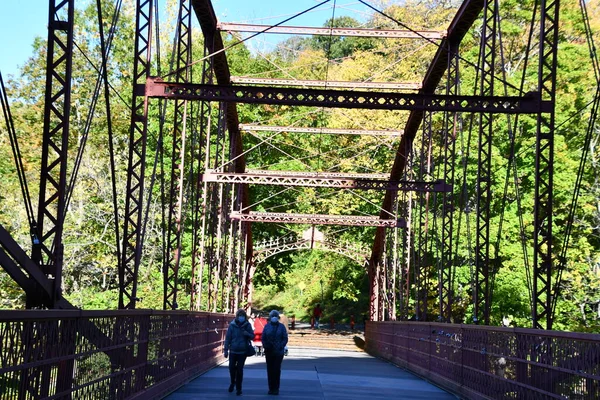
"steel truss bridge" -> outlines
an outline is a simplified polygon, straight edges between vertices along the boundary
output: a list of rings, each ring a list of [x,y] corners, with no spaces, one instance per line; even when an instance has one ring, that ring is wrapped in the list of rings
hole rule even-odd
[[[48,42],[41,172],[37,210],[26,200],[32,252],[5,227],[0,226],[0,265],[25,293],[27,307],[39,311],[0,314],[2,347],[14,344],[15,362],[0,374],[22,382],[12,390],[22,398],[70,398],[72,393],[89,399],[99,389],[123,399],[157,395],[218,362],[226,314],[252,305],[253,279],[259,263],[283,251],[318,247],[340,253],[365,265],[370,285],[371,350],[401,365],[415,364],[415,372],[440,376],[440,382],[457,382],[458,353],[470,358],[467,370],[476,382],[494,378],[493,363],[504,357],[514,375],[502,377],[506,390],[526,397],[535,393],[561,398],[551,382],[581,381],[578,391],[593,399],[600,393],[597,369],[600,361],[596,337],[582,335],[565,338],[551,331],[563,260],[558,255],[553,217],[559,0],[540,0],[532,13],[539,30],[535,30],[534,90],[528,91],[509,85],[499,67],[501,57],[499,1],[464,0],[445,31],[247,25],[219,22],[210,0],[179,0],[172,71],[156,77],[153,38],[156,26],[155,0],[136,0],[130,124],[123,206],[114,210],[120,312],[82,312],[66,300],[62,291],[64,221],[75,179],[68,174],[74,44],[75,0],[49,0]],[[424,40],[437,49],[419,82],[344,82],[232,76],[228,62],[231,47],[224,44],[224,34],[237,32],[369,37],[379,40]],[[497,132],[495,122],[506,117],[509,128],[522,115],[535,122],[526,133],[535,144],[531,236],[526,238],[532,261],[532,328],[549,330],[543,333],[497,331],[487,327],[493,302],[492,287],[499,261],[490,220],[492,213],[492,138],[502,135],[511,140],[515,130]],[[247,136],[284,134],[368,136],[393,142],[391,167],[382,171],[279,171],[246,167],[253,149],[247,145]],[[172,131],[172,141],[162,151],[170,160],[161,205],[166,211],[162,266],[164,284],[163,311],[136,310],[153,181],[148,166],[150,125],[156,115],[148,111],[157,104],[162,111],[160,129]],[[246,105],[401,111],[407,116],[404,128],[369,129],[262,125],[241,119],[238,109]],[[308,187],[350,193],[374,191],[382,196],[375,215],[364,215],[255,211],[253,192],[258,185],[279,190]],[[289,243],[270,237],[271,245],[257,246],[253,239],[262,235],[261,226],[271,223],[371,227],[374,233],[367,252],[325,242],[292,239]],[[451,324],[457,296],[453,284],[456,265],[457,222],[465,211],[474,222],[472,305],[474,325],[463,329]],[[458,167],[457,138],[467,119],[472,122],[477,161],[473,194],[465,205],[460,196],[467,171]],[[77,384],[72,377],[92,355],[106,364],[105,373]],[[107,108],[110,104],[107,74],[109,49],[100,23],[102,53],[97,94],[105,90]],[[183,286],[180,274],[186,226],[191,226],[191,283]],[[476,65],[464,59],[462,42],[477,26],[480,56]],[[477,89],[472,95],[461,92],[461,71],[471,68],[476,71]],[[2,105],[10,134],[17,138],[10,120],[10,104],[3,87]],[[551,348],[560,347],[561,340],[579,349],[561,358]],[[519,348],[495,346],[491,335],[499,335]],[[486,393],[484,385],[474,383],[461,394]],[[198,22],[204,40],[196,41],[191,28]],[[182,290],[189,290],[190,304],[180,303]],[[194,48],[205,52],[199,63],[192,58]],[[407,348],[419,348],[411,360]],[[16,156],[17,170],[22,174],[22,162]],[[463,374],[460,385],[470,384]],[[433,300],[430,287],[438,287]],[[410,319],[422,322],[389,322]]]

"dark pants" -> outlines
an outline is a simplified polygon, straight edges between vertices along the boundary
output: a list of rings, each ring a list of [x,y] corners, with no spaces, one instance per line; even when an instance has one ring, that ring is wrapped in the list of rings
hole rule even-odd
[[[269,390],[279,390],[280,384],[281,366],[284,355],[273,355],[266,352],[265,357],[267,366],[267,370]]]
[[[229,353],[229,370],[230,374],[231,384],[235,383],[237,391],[241,391],[242,387],[243,375],[243,370],[246,359],[246,354],[241,354]]]

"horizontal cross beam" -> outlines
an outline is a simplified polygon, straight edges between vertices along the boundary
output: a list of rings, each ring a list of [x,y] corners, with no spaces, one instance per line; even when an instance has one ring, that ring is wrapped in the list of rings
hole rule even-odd
[[[175,99],[231,102],[257,104],[312,106],[319,107],[400,110],[503,113],[510,114],[530,114],[547,111],[551,105],[548,101],[541,101],[538,95],[531,94],[524,97],[502,96],[452,96],[446,95],[348,91],[292,88],[257,87],[226,85],[228,86],[164,82],[155,78],[149,78],[145,85],[137,85],[136,90],[149,97]]]
[[[220,22],[217,27],[220,31],[235,32],[258,33],[262,32],[266,33],[285,34],[308,35],[342,36],[365,37],[392,38],[399,38],[416,39],[420,38],[433,39],[441,39],[446,36],[446,31],[424,31],[377,29],[355,28],[335,28],[315,27],[293,26],[277,26],[245,24]]]
[[[305,133],[322,134],[357,135],[384,136],[392,136],[397,137],[402,135],[404,131],[382,130],[369,130],[347,129],[325,128],[303,127],[265,126],[240,124],[240,129],[249,132],[256,131]]]
[[[286,186],[317,187],[323,187],[345,189],[374,190],[387,190],[423,192],[450,192],[452,187],[441,181],[431,182],[403,181],[394,181],[344,176],[341,174],[337,176],[332,176],[326,173],[313,173],[309,175],[305,173],[301,175],[294,175],[293,172],[279,173],[279,171],[273,171],[268,175],[263,172],[259,174],[249,173],[230,173],[207,171],[202,177],[202,182],[273,185]]]
[[[363,173],[341,172],[316,172],[294,171],[263,170],[256,170],[250,169],[245,172],[250,174],[259,175],[276,175],[289,176],[310,177],[317,176],[323,178],[351,178],[374,179],[379,179],[386,180],[389,178],[389,174],[385,173]],[[211,172],[217,172],[219,171],[211,170]]]
[[[285,213],[252,212],[248,213],[232,212],[229,217],[233,220],[238,220],[248,222],[279,223],[309,224],[314,225],[332,225],[355,226],[389,227],[393,228],[402,227],[406,227],[406,222],[402,219],[380,219],[379,217],[363,216],[327,215],[319,214],[307,214]]]
[[[357,88],[380,89],[413,90],[418,90],[422,86],[420,82],[404,82],[400,83],[386,82],[362,82],[340,81],[306,80],[285,79],[273,78],[256,78],[236,76],[231,76],[231,82],[237,84],[255,84],[271,86],[293,86],[316,87],[323,87],[342,88],[353,89]]]

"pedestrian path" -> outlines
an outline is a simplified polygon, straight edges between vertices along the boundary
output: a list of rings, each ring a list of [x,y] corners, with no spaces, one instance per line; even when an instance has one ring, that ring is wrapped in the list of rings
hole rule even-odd
[[[315,399],[342,400],[361,399],[374,400],[378,399],[431,400],[457,400],[456,396],[452,395],[406,371],[362,352],[299,348],[290,347],[290,353],[283,361],[280,392],[279,396],[267,395],[268,388],[264,357],[249,357],[244,370],[243,392],[241,397],[227,391],[229,384],[229,373],[226,362],[202,375],[166,398],[172,400],[229,399],[237,398],[256,399]]]

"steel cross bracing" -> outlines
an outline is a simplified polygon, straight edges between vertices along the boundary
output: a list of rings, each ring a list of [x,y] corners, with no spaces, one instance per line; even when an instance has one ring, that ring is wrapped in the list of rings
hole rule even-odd
[[[454,264],[453,249],[453,231],[454,199],[453,192],[442,194],[442,228],[440,269],[439,273],[438,284],[440,315],[441,321],[446,322],[451,322],[452,299],[452,269]],[[442,162],[443,175],[453,186],[455,174],[455,146],[457,133],[460,129],[459,115],[456,113],[446,113],[444,120],[443,140],[444,150],[444,156]],[[459,86],[459,67],[458,48],[451,49],[456,55],[448,58],[447,86],[446,89],[448,95],[458,94]]]
[[[442,39],[445,35],[445,31],[422,31],[396,30],[353,28],[319,28],[296,26],[280,26],[258,25],[230,23],[222,23],[218,25],[219,30],[230,32],[260,32],[282,34],[307,35],[342,36],[390,38],[429,39],[437,40]]]
[[[256,131],[302,133],[348,135],[360,135],[383,136],[388,136],[397,137],[402,135],[403,131],[385,130],[368,130],[346,129],[324,128],[302,127],[298,127],[268,126],[252,125],[243,124],[239,127],[243,131],[251,132]]]
[[[163,267],[163,283],[164,287],[163,306],[165,310],[178,308],[177,298],[178,275],[181,256],[184,197],[184,188],[185,184],[184,177],[186,166],[186,147],[188,115],[188,102],[184,100],[176,100],[174,107],[174,118],[172,147],[170,191],[167,240],[166,263]],[[179,21],[177,32],[176,57],[177,72],[176,77],[177,82],[186,83],[190,82],[191,70],[189,66],[191,59],[191,4],[189,0],[180,0]]]
[[[427,320],[428,287],[429,275],[431,271],[431,261],[428,246],[431,230],[429,218],[429,213],[430,203],[428,193],[422,193],[418,196],[419,200],[417,206],[418,210],[415,222],[417,222],[415,243],[416,261],[414,268],[415,270],[416,320]],[[420,179],[432,179],[433,175],[432,154],[433,149],[432,126],[432,112],[426,112],[423,121],[422,136],[418,169],[418,175]]]
[[[539,102],[539,97],[532,93],[524,97],[506,96],[453,96],[419,93],[371,92],[313,89],[227,85],[184,84],[164,81],[160,78],[149,78],[144,85],[136,85],[136,93],[153,98],[160,98],[233,102],[255,104],[290,105],[342,108],[400,110],[505,113],[535,114],[540,110],[549,111],[550,105],[546,102]]]
[[[62,239],[67,183],[67,157],[68,152],[72,62],[73,48],[74,0],[61,1],[49,0],[49,13],[45,95],[41,169],[37,226],[33,228],[33,238],[32,259],[45,274],[53,277],[53,294],[48,298],[36,295],[39,291],[29,292],[27,298],[27,307],[47,306],[53,308],[61,295],[61,285],[63,249]]]
[[[363,216],[330,215],[314,214],[284,213],[251,212],[246,213],[232,212],[229,218],[250,222],[277,223],[289,223],[319,225],[334,225],[357,226],[394,227],[406,227],[405,221],[392,219],[380,219],[379,217]]]
[[[417,82],[396,83],[392,82],[361,82],[339,81],[302,80],[271,78],[259,78],[232,76],[231,79],[231,83],[242,84],[254,84],[272,86],[293,86],[316,87],[342,88],[353,89],[357,88],[376,89],[392,89],[417,90],[421,88],[421,84]]]
[[[480,113],[479,118],[478,162],[477,189],[477,219],[475,261],[474,311],[474,322],[489,325],[490,309],[490,257],[489,253],[491,189],[492,183],[491,158],[493,127],[493,115],[485,113]],[[480,52],[480,94],[485,95],[493,95],[494,91],[496,50],[497,22],[498,5],[496,0],[486,0],[484,8],[484,21],[481,35]]]
[[[394,182],[385,180],[381,180],[357,177],[344,177],[342,173],[337,176],[327,176],[327,173],[319,173],[296,175],[289,171],[285,173],[280,173],[280,171],[269,171],[270,175],[263,173],[258,174],[254,173],[243,173],[243,174],[208,171],[202,177],[203,182],[235,183],[292,186],[315,187],[324,187],[346,189],[379,190],[414,191],[425,192],[433,191],[438,192],[446,192],[453,189],[441,181],[433,182],[428,182],[422,181],[418,182],[398,181]]]
[[[424,78],[422,88],[419,93],[424,94],[432,94],[437,88],[442,78],[447,71],[449,57],[454,55],[450,53],[450,49],[456,49],[467,32],[476,20],[483,7],[483,0],[465,0],[461,5],[449,27],[447,36],[441,42]],[[406,168],[406,164],[413,147],[413,142],[423,119],[424,114],[423,110],[413,109],[410,114],[407,121],[390,174],[390,180],[400,179]],[[378,228],[375,235],[370,262],[370,269],[378,265],[383,254],[385,237],[385,229]],[[380,218],[388,218],[393,208],[395,193],[386,191],[380,213]],[[373,287],[369,296],[373,297]],[[462,110],[450,110],[458,112]],[[372,270],[368,273],[372,276]]]
[[[549,102],[553,108],[549,110],[541,110],[537,116],[535,179],[534,237],[533,323],[535,328],[541,328],[552,329],[552,292],[551,281],[553,270],[553,230],[552,223],[554,144],[555,116],[556,82],[559,21],[559,0],[541,0],[539,4],[541,13],[540,20],[540,27],[538,85],[541,100]]]
[[[135,309],[137,298],[137,279],[142,250],[141,233],[143,204],[147,133],[148,99],[145,95],[135,90],[136,85],[148,79],[150,71],[152,23],[153,0],[137,0],[136,15],[135,48],[133,67],[133,83],[131,123],[129,137],[129,154],[128,159],[126,195],[124,215],[122,258],[119,265],[119,309]]]
[[[205,256],[205,236],[207,213],[208,188],[207,183],[202,183],[200,172],[202,168],[206,169],[209,165],[210,145],[204,146],[199,144],[198,159],[197,161],[196,194],[192,195],[193,211],[193,226],[197,228],[193,230],[192,269],[192,288],[190,298],[190,309],[201,311],[202,287],[202,277],[204,276]],[[201,102],[199,114],[197,120],[200,142],[210,144],[211,109],[212,111],[211,103],[207,102]],[[202,81],[211,83],[213,78],[211,58],[203,62],[202,67]],[[204,151],[204,159],[202,159],[202,148]],[[205,55],[209,51],[205,46]]]

